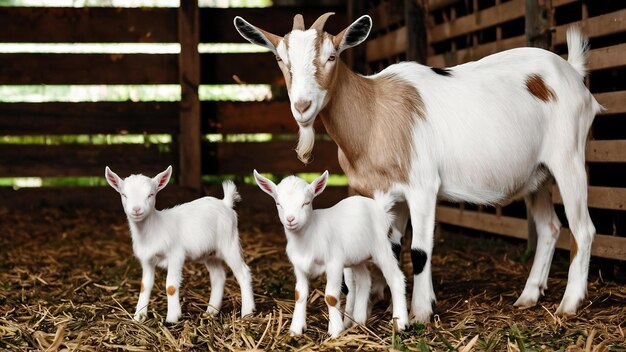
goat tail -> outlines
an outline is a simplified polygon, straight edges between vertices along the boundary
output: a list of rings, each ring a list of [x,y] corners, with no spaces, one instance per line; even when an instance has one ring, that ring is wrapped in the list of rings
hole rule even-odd
[[[589,49],[588,37],[584,36],[579,27],[569,27],[566,33],[566,36],[568,52],[568,62],[583,78],[586,74],[586,66]]]
[[[239,194],[233,181],[229,180],[225,180],[222,184],[224,195],[223,201],[226,206],[230,208],[233,208],[235,203],[241,200],[241,198]]]
[[[378,205],[387,215],[388,223],[389,228],[393,222],[395,218],[394,214],[392,211],[393,207],[398,200],[396,196],[391,192],[383,192],[379,190],[374,192],[373,199]]]

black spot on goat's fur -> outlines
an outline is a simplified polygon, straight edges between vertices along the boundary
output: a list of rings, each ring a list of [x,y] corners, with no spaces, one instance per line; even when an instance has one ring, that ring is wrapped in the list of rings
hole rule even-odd
[[[399,259],[401,254],[401,250],[402,246],[401,243],[391,243],[393,253],[396,260],[397,262]]]
[[[452,76],[452,72],[450,69],[446,68],[439,68],[431,67],[431,70],[435,73],[439,75],[447,77],[451,77]]]
[[[419,275],[423,270],[427,260],[427,256],[426,252],[420,249],[416,248],[412,248],[411,251],[411,257],[413,268],[413,275]]]

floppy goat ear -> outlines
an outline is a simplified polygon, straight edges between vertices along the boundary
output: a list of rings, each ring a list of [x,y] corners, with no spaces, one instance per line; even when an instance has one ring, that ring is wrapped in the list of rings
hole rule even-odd
[[[172,168],[170,164],[166,170],[160,173],[156,176],[153,178],[153,182],[157,185],[157,192],[163,189],[168,184],[171,177],[172,172]]]
[[[114,172],[107,166],[105,168],[105,177],[109,185],[113,188],[118,192],[120,193],[122,192],[123,180]]]
[[[327,184],[328,176],[328,171],[325,171],[322,175],[315,179],[309,186],[310,191],[313,193],[313,197],[316,197],[323,192]]]
[[[265,47],[269,49],[275,54],[277,54],[276,48],[278,44],[282,39],[282,37],[271,33],[256,27],[252,25],[241,17],[236,15],[233,22],[236,29],[243,38],[254,44]]]
[[[256,180],[258,186],[266,193],[276,199],[277,194],[276,189],[276,185],[270,180],[261,175],[255,170],[254,169],[253,173]]]
[[[372,21],[371,17],[367,15],[363,15],[340,33],[333,37],[333,43],[338,53],[340,53],[346,49],[357,45],[365,41],[369,34],[372,26]]]

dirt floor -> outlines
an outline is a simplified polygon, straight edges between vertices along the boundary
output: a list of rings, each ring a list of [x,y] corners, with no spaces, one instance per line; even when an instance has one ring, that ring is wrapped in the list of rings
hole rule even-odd
[[[392,349],[408,351],[451,350],[527,351],[536,350],[626,351],[626,285],[604,281],[592,266],[587,303],[578,317],[563,319],[553,316],[566,282],[567,256],[556,253],[547,293],[538,306],[522,311],[511,306],[523,287],[530,265],[522,259],[525,245],[497,239],[444,234],[438,238],[433,259],[434,284],[438,300],[432,322],[426,325],[416,324],[398,335],[392,331],[387,303],[377,304],[367,326],[355,326],[335,340],[328,339],[326,306],[323,301],[323,280],[315,280],[309,300],[308,331],[301,337],[290,337],[288,331],[293,305],[294,278],[284,250],[285,240],[275,214],[254,213],[241,210],[240,230],[246,258],[253,272],[257,312],[253,317],[239,318],[240,299],[236,282],[229,272],[224,304],[220,315],[216,319],[203,316],[209,297],[209,276],[201,263],[186,263],[181,291],[183,318],[177,325],[165,325],[166,301],[164,290],[165,272],[158,272],[148,320],[141,325],[131,319],[139,292],[141,272],[139,264],[132,255],[130,238],[122,211],[110,212],[46,209],[34,212],[0,210],[1,235],[0,240],[0,350],[12,350],[165,350],[381,350]],[[404,263],[410,262],[408,253],[404,252]],[[410,272],[409,265],[405,265],[405,274]]]

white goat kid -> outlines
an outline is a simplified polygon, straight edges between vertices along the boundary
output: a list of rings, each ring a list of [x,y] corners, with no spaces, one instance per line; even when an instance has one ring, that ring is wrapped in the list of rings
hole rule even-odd
[[[551,174],[559,186],[569,224],[575,238],[578,250],[570,266],[567,286],[557,314],[575,314],[586,293],[591,243],[595,232],[587,207],[587,187],[584,161],[586,137],[595,115],[602,108],[583,84],[588,43],[577,28],[567,31],[568,61],[546,50],[535,48],[518,48],[491,55],[480,60],[446,69],[435,69],[412,62],[394,64],[377,74],[367,77],[355,74],[337,58],[342,51],[365,41],[372,26],[371,18],[364,15],[336,36],[324,32],[323,27],[330,14],[324,14],[307,30],[300,15],[295,16],[293,29],[283,37],[262,30],[235,16],[234,24],[241,35],[251,42],[268,48],[274,53],[285,78],[291,102],[291,111],[300,128],[300,137],[296,151],[301,160],[308,162],[314,143],[313,123],[318,113],[330,135],[337,144],[339,161],[351,187],[360,194],[371,196],[375,189],[392,190],[403,195],[407,203],[397,208],[392,241],[397,245],[406,230],[409,215],[413,225],[411,248],[414,278],[411,313],[416,321],[429,321],[435,299],[431,275],[431,258],[437,197],[480,204],[505,204],[513,199],[523,197],[535,221],[538,234],[538,244],[532,269],[524,290],[515,305],[534,306],[546,287],[550,264],[560,226],[551,201],[549,187],[545,182]]]
[[[325,301],[329,310],[329,333],[333,338],[343,331],[344,327],[340,310],[340,295],[342,279],[342,271],[346,268],[352,268],[356,289],[351,289],[348,295],[347,314],[351,312],[354,306],[354,320],[358,323],[364,324],[367,318],[367,308],[370,288],[369,281],[369,274],[366,264],[370,260],[380,268],[391,290],[393,309],[393,317],[399,330],[403,330],[408,323],[408,318],[405,293],[405,279],[394,256],[388,236],[393,219],[391,208],[395,201],[391,195],[376,192],[374,199],[358,196],[346,198],[331,208],[313,210],[311,204],[313,199],[325,190],[328,176],[327,171],[310,184],[295,176],[286,177],[277,186],[270,180],[258,174],[255,169],[254,175],[260,188],[275,199],[280,220],[284,227],[287,243],[286,252],[294,268],[296,278],[295,305],[290,331],[294,335],[300,335],[306,327],[306,304],[309,292],[308,278],[326,274]]]
[[[120,194],[124,210],[127,216],[131,234],[134,254],[140,262],[143,270],[140,294],[134,318],[138,321],[142,321],[147,317],[148,305],[154,280],[155,266],[167,269],[166,289],[168,300],[167,322],[176,323],[182,314],[179,299],[179,289],[182,279],[182,272],[185,259],[203,260],[210,274],[211,292],[207,313],[216,316],[221,306],[225,281],[225,273],[222,263],[222,259],[230,267],[241,288],[242,303],[241,316],[253,313],[255,307],[251,283],[251,273],[243,259],[237,226],[237,214],[233,209],[234,203],[241,199],[233,182],[227,180],[223,184],[224,196],[222,200],[212,197],[206,197],[168,209],[160,211],[155,209],[155,195],[168,184],[172,171],[171,166],[153,178],[142,175],[131,175],[123,180],[106,166],[105,173],[106,181]]]

